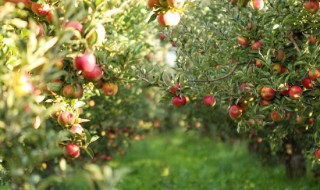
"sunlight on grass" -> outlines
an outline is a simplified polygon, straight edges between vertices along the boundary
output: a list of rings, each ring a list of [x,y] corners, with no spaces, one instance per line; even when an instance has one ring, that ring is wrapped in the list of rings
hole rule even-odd
[[[132,172],[122,180],[118,187],[122,190],[132,189],[151,190],[175,189],[179,190],[226,189],[264,189],[268,190],[281,189],[292,190],[299,189],[318,189],[319,185],[311,176],[310,171],[305,179],[293,181],[286,179],[283,165],[271,166],[263,166],[258,157],[247,152],[246,142],[237,142],[234,144],[226,144],[208,139],[200,138],[196,136],[179,134],[163,134],[163,135],[150,137],[144,140],[134,143],[133,147],[127,151],[127,155],[118,158],[110,164],[115,167],[122,166],[130,168]]]

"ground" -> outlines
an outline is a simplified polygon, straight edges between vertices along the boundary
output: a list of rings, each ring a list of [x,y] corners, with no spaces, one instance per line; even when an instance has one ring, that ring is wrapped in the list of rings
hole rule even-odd
[[[119,190],[163,190],[167,189],[174,190],[223,190],[227,189],[242,190],[247,189],[280,190],[310,190],[319,188],[319,183],[312,178],[310,170],[306,179],[293,181],[286,179],[283,165],[279,164],[271,166],[264,166],[256,155],[248,153],[247,148],[247,143],[239,141],[233,144],[214,141],[207,138],[201,138],[197,135],[192,133],[186,134],[180,132],[173,134],[166,133],[159,136],[150,136],[143,140],[134,143],[125,156],[117,157],[116,160],[111,162],[111,165],[115,167],[127,167],[131,169],[131,173],[126,176],[118,186]]]

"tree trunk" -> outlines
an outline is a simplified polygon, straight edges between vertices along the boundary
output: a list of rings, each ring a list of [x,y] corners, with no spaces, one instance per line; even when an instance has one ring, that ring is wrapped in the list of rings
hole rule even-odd
[[[304,155],[303,156],[302,151],[295,140],[293,139],[289,139],[288,141],[284,143],[285,156],[284,157],[285,164],[286,174],[289,179],[298,179],[304,177],[306,174],[306,163]]]

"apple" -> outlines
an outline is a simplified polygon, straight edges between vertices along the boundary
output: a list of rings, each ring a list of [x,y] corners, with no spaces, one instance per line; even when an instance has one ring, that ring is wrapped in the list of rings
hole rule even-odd
[[[309,12],[315,14],[317,12],[319,8],[319,4],[317,0],[312,0],[308,1],[305,1],[304,4],[305,9]]]
[[[250,4],[253,9],[255,10],[259,10],[263,9],[264,5],[264,1],[262,0],[251,0]]]
[[[82,74],[84,78],[89,80],[92,81],[97,81],[101,79],[103,75],[103,72],[101,68],[97,65],[96,64],[93,70],[89,72],[83,71]]]
[[[47,4],[43,4],[33,3],[32,1],[31,6],[31,10],[36,14],[40,16],[44,16],[48,14],[48,13],[51,9],[49,5]]]
[[[89,99],[88,104],[90,107],[94,107],[95,105],[95,101],[94,100],[90,100]]]
[[[173,96],[172,103],[173,105],[177,107],[184,106],[186,103],[186,97],[184,96],[179,97],[181,96],[175,96],[174,98]]]
[[[69,144],[65,146],[65,155],[70,158],[76,158],[80,156],[80,147],[77,145],[73,144]]]
[[[271,114],[271,118],[274,122],[278,122],[283,120],[284,116],[283,115],[285,114],[281,114],[276,111],[272,111]]]
[[[253,51],[258,51],[260,47],[264,46],[263,45],[260,41],[256,41],[251,47]]]
[[[260,95],[261,93],[261,97],[265,100],[272,100],[275,96],[275,90],[273,88],[269,87],[262,87],[261,90]]]
[[[96,65],[96,58],[94,54],[92,53],[84,53],[74,58],[74,67],[78,70],[84,71],[86,72],[90,72],[94,70]]]
[[[165,13],[164,14],[161,12],[158,17],[158,21],[159,25],[164,27],[167,26],[173,26],[178,25],[180,21],[180,17],[181,17],[179,13],[177,12],[173,12],[169,10]]]
[[[54,17],[53,12],[54,11],[50,10],[47,15],[46,18],[46,20],[49,24],[53,19],[53,15]]]
[[[320,75],[320,74],[319,70],[315,68],[316,69],[309,69],[308,71],[308,75],[311,80],[316,80]]]
[[[241,106],[237,105],[232,105],[229,109],[229,115],[232,120],[234,120],[241,117],[243,110]]]
[[[163,40],[167,37],[162,33],[159,33],[159,37],[162,41]]]
[[[280,74],[282,74],[288,71],[288,70],[285,66],[281,66]]]
[[[77,84],[75,86],[71,85],[65,85],[62,90],[62,93],[64,97],[69,98],[81,98],[83,94],[83,90],[81,85]]]
[[[61,126],[65,126],[72,125],[74,124],[75,120],[76,119],[74,114],[71,112],[62,112],[58,117],[58,122]]]
[[[148,8],[153,8],[154,6],[159,4],[159,0],[148,0]]]
[[[77,30],[81,33],[82,33],[83,27],[83,25],[78,21],[73,21],[66,23],[64,26],[64,28],[73,28]]]
[[[174,95],[177,96],[177,92],[178,92],[180,88],[180,85],[177,81],[174,85],[174,87],[172,87],[168,90]]]
[[[77,134],[81,135],[83,132],[83,128],[80,124],[76,124],[72,126],[71,131],[73,134]]]
[[[281,84],[280,87],[280,93],[285,96],[288,96],[289,94],[290,85],[286,84]]]
[[[207,95],[205,97],[204,95],[203,102],[205,106],[214,106],[216,103],[216,101],[214,97],[215,96]]]
[[[320,159],[320,148],[317,148],[317,149],[315,153],[316,158],[319,159]]]
[[[239,46],[240,45],[244,47],[249,46],[249,42],[250,43],[248,38],[242,36],[238,36],[237,40],[238,39]]]
[[[86,37],[89,45],[102,45],[103,41],[105,40],[106,32],[105,27],[101,24],[97,24],[95,29],[90,35]]]
[[[238,0],[231,0],[231,3],[234,7],[236,5]]]
[[[105,95],[109,96],[113,96],[117,94],[118,90],[118,85],[115,83],[111,83],[107,82],[103,85],[102,89]]]
[[[256,60],[256,65],[255,63],[256,67],[260,68],[262,64],[261,60]]]
[[[283,60],[285,56],[284,50],[280,49],[277,51],[277,55],[276,60],[279,61]]]
[[[300,99],[301,95],[302,97],[302,92],[303,92],[301,88],[302,87],[296,86],[292,86],[289,91],[289,97],[294,100],[296,100]]]
[[[301,125],[304,124],[304,120],[306,120],[301,116],[297,116],[296,121],[297,123]]]
[[[273,67],[273,71],[276,71],[280,73],[281,71],[281,67],[282,67],[279,63],[275,63]]]
[[[270,104],[271,104],[271,102],[267,100],[262,99],[260,102],[260,106],[266,106]]]
[[[302,83],[303,87],[304,87],[308,89],[312,89],[313,87],[313,85],[311,79],[308,77],[306,77],[302,79]]]
[[[182,8],[185,2],[185,0],[167,0],[169,6],[175,8]]]
[[[313,118],[309,118],[308,121],[309,124],[312,125],[314,124],[314,119]]]
[[[311,33],[309,41],[311,44],[316,44],[317,40]]]

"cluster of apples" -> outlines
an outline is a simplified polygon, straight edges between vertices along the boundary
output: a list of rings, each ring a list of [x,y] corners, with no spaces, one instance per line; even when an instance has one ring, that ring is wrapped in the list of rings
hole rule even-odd
[[[172,104],[176,107],[180,107],[186,105],[187,101],[187,99],[184,95],[180,95],[179,97],[179,92],[181,92],[182,88],[181,90],[180,84],[176,82],[173,86],[169,88],[169,91],[173,96],[172,100]],[[203,104],[210,107],[215,106],[216,102],[216,100],[214,96],[210,95],[205,95],[203,98]]]
[[[158,16],[158,23],[159,25],[164,27],[167,26],[174,26],[179,24],[181,17],[181,11],[180,11],[183,7],[185,3],[185,0],[148,0],[148,7],[149,9],[153,8],[153,12]]]

